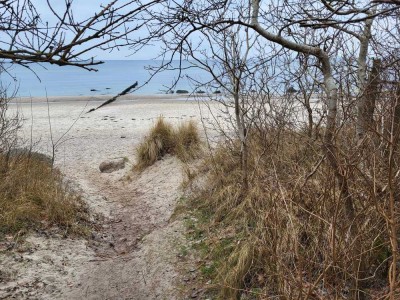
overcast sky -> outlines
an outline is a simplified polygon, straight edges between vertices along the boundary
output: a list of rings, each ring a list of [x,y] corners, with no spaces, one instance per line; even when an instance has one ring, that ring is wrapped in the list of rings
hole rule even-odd
[[[133,51],[127,47],[113,50],[112,52],[103,51],[99,49],[94,50],[86,56],[93,56],[97,59],[102,60],[114,60],[119,59],[121,60],[126,59],[141,60],[154,59],[159,53],[159,47],[149,45],[141,50],[140,52],[133,54]],[[108,2],[100,2],[93,0],[74,0],[73,5],[73,11],[75,20],[83,20],[93,16],[94,13],[101,10],[100,5]],[[50,24],[56,22],[56,18],[48,7],[47,1],[43,0],[32,0],[41,16],[41,17],[44,22],[48,21]],[[61,13],[65,10],[65,4],[63,0],[49,0],[54,10]]]

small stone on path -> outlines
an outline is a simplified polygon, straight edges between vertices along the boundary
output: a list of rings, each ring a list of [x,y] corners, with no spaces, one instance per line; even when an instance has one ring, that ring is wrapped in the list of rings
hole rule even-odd
[[[100,172],[105,173],[111,173],[118,170],[123,169],[125,166],[125,161],[122,157],[121,159],[108,160],[101,163],[99,167]]]

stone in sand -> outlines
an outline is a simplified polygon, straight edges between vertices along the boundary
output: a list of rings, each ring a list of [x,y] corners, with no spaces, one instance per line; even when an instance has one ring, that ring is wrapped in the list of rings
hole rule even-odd
[[[125,166],[125,159],[121,158],[122,159],[114,159],[105,161],[100,164],[99,168],[100,172],[105,173],[110,173],[124,168]]]

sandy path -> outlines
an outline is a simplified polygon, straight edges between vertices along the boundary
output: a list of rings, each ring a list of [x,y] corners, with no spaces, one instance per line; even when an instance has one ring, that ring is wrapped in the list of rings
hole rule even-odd
[[[183,241],[181,222],[170,223],[168,222],[179,194],[178,190],[181,180],[179,163],[172,157],[158,163],[130,182],[122,181],[106,176],[93,176],[87,183],[94,187],[91,191],[95,194],[101,194],[103,198],[112,208],[104,230],[100,237],[95,238],[96,243],[93,247],[96,253],[96,258],[86,263],[79,284],[61,294],[63,299],[176,299],[179,292],[175,287],[178,274],[174,267],[178,261],[177,256],[179,249],[178,245]]]
[[[179,246],[184,241],[182,222],[168,222],[180,195],[179,185],[182,179],[180,163],[174,158],[170,157],[158,162],[141,174],[133,173],[129,165],[123,170],[108,174],[99,172],[98,167],[103,160],[119,157],[127,157],[131,162],[134,158],[134,147],[160,114],[174,123],[187,119],[199,119],[198,103],[156,99],[152,101],[122,101],[95,112],[79,116],[85,106],[85,102],[56,102],[50,104],[53,141],[57,141],[68,130],[74,119],[79,118],[78,122],[57,144],[56,163],[77,188],[81,190],[92,211],[103,215],[102,229],[95,233],[90,241],[66,239],[59,236],[44,237],[35,235],[28,238],[29,250],[16,254],[1,256],[1,262],[8,270],[9,278],[5,284],[0,284],[0,299],[14,296],[18,299],[180,299],[178,270],[181,266],[178,256]],[[18,105],[26,120],[23,135],[28,141],[32,131],[32,140],[37,143],[36,148],[44,152],[51,152],[47,103],[34,103]],[[99,103],[92,103],[87,109]]]

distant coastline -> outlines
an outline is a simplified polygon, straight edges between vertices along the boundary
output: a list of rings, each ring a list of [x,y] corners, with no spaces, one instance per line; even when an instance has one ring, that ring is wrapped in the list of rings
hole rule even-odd
[[[150,67],[157,68],[161,63],[161,61],[149,60],[108,60],[103,64],[96,66],[99,72],[91,72],[75,67],[66,66],[62,67],[51,65],[32,65],[32,71],[20,66],[12,66],[5,72],[0,73],[0,80],[4,88],[9,86],[9,95],[16,88],[18,97],[40,97],[69,96],[73,97],[80,96],[102,97],[108,95],[115,95],[119,93],[136,81],[138,81],[140,88],[132,93],[136,95],[163,95],[168,94],[170,89],[176,92],[178,90],[187,90],[190,94],[196,90],[196,85],[192,82],[208,82],[210,75],[203,70],[196,68],[186,68],[180,74],[178,69],[160,72],[150,79],[151,75],[148,69]],[[185,62],[183,68],[190,66],[191,62]],[[172,66],[178,68],[180,62],[176,62],[176,67],[173,61]],[[176,84],[176,80],[179,75],[182,76]],[[195,79],[192,81],[188,78]]]
[[[81,96],[64,96],[32,97],[17,97],[12,100],[11,103],[42,103],[49,102],[53,103],[60,102],[60,103],[65,102],[102,102],[108,100],[115,95],[101,95],[95,96],[91,95]],[[181,95],[173,94],[159,94],[147,95],[133,94],[129,94],[120,97],[117,101],[131,101],[138,102],[161,101],[165,100],[168,101],[189,101],[208,100],[207,96],[196,94],[185,94]]]

